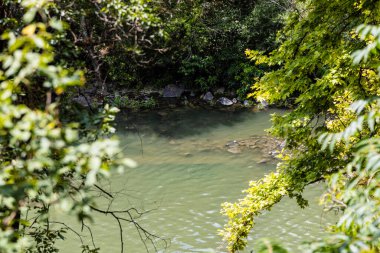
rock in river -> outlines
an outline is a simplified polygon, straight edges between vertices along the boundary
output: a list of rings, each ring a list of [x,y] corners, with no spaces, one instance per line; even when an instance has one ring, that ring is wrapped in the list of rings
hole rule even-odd
[[[238,146],[231,146],[233,147],[229,147],[227,150],[228,152],[234,154],[238,154],[242,152],[242,149]]]
[[[170,84],[165,87],[163,91],[163,97],[166,98],[177,98],[181,97],[182,93],[184,92],[184,88],[173,84]]]
[[[223,105],[228,106],[232,105],[233,103],[231,100],[225,97],[222,97],[218,99],[218,102]]]
[[[212,93],[211,92],[207,92],[206,94],[202,96],[202,99],[206,101],[212,101],[214,97]]]
[[[239,146],[239,142],[235,140],[231,141],[224,145],[227,147]]]

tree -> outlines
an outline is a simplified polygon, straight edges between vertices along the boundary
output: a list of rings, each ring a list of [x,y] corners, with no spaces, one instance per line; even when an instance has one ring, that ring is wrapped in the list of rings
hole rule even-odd
[[[63,50],[56,52],[56,56],[63,64],[73,67],[81,66],[86,70],[85,75],[90,82],[91,88],[97,88],[104,93],[107,83],[114,81],[126,81],[131,82],[136,81],[136,76],[133,72],[140,66],[152,61],[160,53],[156,50],[165,37],[162,26],[160,2],[148,0],[135,0],[127,2],[118,0],[84,1],[65,1],[53,1],[49,3],[49,16],[54,16],[69,25],[70,29],[65,29],[57,40],[55,45]],[[4,21],[0,25],[0,30],[11,29],[16,29],[23,14],[18,8],[18,1],[7,0],[1,4],[0,10],[3,10]]]
[[[341,211],[342,214],[337,223],[333,228],[334,234],[326,240],[312,243],[309,247],[309,252],[378,252],[380,249],[379,203],[379,190],[378,190],[380,179],[378,173],[380,169],[379,154],[380,150],[379,141],[379,127],[380,119],[379,96],[374,96],[367,99],[355,101],[348,109],[355,113],[355,118],[343,131],[335,133],[327,133],[320,135],[319,141],[322,145],[322,149],[327,149],[329,146],[330,151],[342,145],[353,146],[352,160],[349,161],[345,168],[332,175],[327,177],[329,189],[323,197],[323,200],[327,208]],[[380,48],[380,26],[362,25],[357,30],[363,40],[367,40],[368,44],[364,49],[354,52],[353,57],[353,61],[357,64],[367,62],[368,58],[373,58],[373,54],[377,54]],[[377,64],[378,71],[380,75],[380,66],[377,59]]]
[[[122,222],[132,222],[148,241],[156,238],[133,220],[135,216],[142,215],[136,209],[120,210],[104,210],[96,204],[96,197],[89,191],[95,188],[112,198],[112,194],[107,192],[98,185],[99,181],[108,177],[111,172],[117,171],[122,172],[124,168],[136,166],[135,162],[123,156],[117,139],[111,136],[116,130],[110,125],[119,109],[105,106],[100,115],[93,123],[93,129],[82,131],[78,123],[72,122],[61,114],[60,99],[71,87],[76,87],[84,84],[84,73],[69,65],[55,54],[56,50],[55,46],[66,32],[67,23],[60,21],[57,15],[55,2],[40,0],[23,0],[19,6],[16,2],[8,1],[1,4],[2,9],[8,16],[1,25],[5,30],[2,36],[3,51],[0,55],[1,68],[0,73],[0,247],[0,252],[57,252],[53,242],[63,238],[64,232],[72,230],[61,221],[50,221],[49,214],[53,208],[57,208],[71,215],[75,215],[85,228],[89,228],[87,222],[91,219],[93,212],[108,213],[120,225],[121,251],[123,253],[123,237]],[[82,252],[97,252],[98,248],[94,245],[82,245]],[[28,100],[29,95],[36,95],[40,100]],[[14,18],[23,11],[22,21]],[[12,9],[2,8],[6,5]],[[52,224],[59,226],[53,228]]]
[[[278,1],[279,5],[259,0],[261,1],[194,1],[190,4],[185,2],[173,9],[176,16],[177,22],[168,22],[168,28],[169,40],[167,44],[168,52],[162,56],[171,73],[168,75],[173,75],[187,85],[196,89],[207,90],[222,86],[228,88],[238,89],[245,84],[246,76],[258,76],[261,70],[248,65],[243,53],[245,48],[249,47],[259,50],[272,50],[275,44],[275,34],[283,25],[281,16],[285,11],[281,4],[286,1]]]
[[[55,45],[61,49],[56,53],[56,57],[64,66],[74,67],[81,66],[88,81],[87,88],[100,98],[109,90],[122,89],[136,89],[146,86],[160,87],[178,81],[193,89],[206,90],[222,86],[228,88],[237,89],[243,86],[244,94],[248,89],[247,79],[261,74],[261,69],[248,65],[243,52],[246,47],[267,51],[272,50],[275,44],[275,34],[283,25],[282,15],[288,8],[292,8],[288,0],[260,1],[169,1],[139,0],[128,1],[114,0],[86,1],[63,1],[50,1],[50,16],[55,16],[69,25],[70,29],[66,29],[57,40]],[[19,22],[23,14],[17,7],[17,1],[7,0],[0,3],[0,11],[4,17],[0,25],[0,30],[11,29],[20,29]]]
[[[281,160],[275,172],[256,182],[252,181],[244,199],[234,204],[227,203],[223,204],[223,212],[230,219],[222,233],[230,251],[234,252],[246,246],[246,238],[254,224],[254,218],[264,210],[269,210],[285,196],[295,197],[302,208],[308,202],[302,198],[302,192],[307,185],[339,173],[343,174],[349,162],[355,158],[355,144],[366,138],[377,136],[378,131],[365,131],[355,135],[348,134],[350,141],[347,145],[328,140],[321,145],[318,141],[319,135],[325,132],[340,132],[357,119],[356,114],[346,108],[355,101],[379,95],[379,78],[376,72],[378,57],[373,57],[365,61],[354,60],[358,65],[352,65],[351,54],[375,39],[369,35],[363,43],[354,29],[360,24],[379,23],[379,15],[371,11],[380,8],[378,1],[319,1],[294,1],[297,8],[288,15],[285,27],[278,35],[280,46],[269,54],[248,50],[246,55],[256,63],[271,66],[274,70],[268,72],[257,82],[253,85],[253,96],[260,100],[264,99],[272,103],[285,102],[292,104],[295,108],[290,112],[273,116],[273,126],[269,131],[275,136],[285,139],[287,145],[280,156]],[[339,247],[321,252],[337,252]],[[330,150],[322,149],[329,145],[336,148]],[[370,246],[370,250],[376,250]]]

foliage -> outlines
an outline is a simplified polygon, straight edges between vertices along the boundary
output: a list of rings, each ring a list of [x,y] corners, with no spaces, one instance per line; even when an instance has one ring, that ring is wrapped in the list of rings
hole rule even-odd
[[[223,214],[228,217],[229,221],[227,226],[223,232],[224,240],[229,241],[235,242],[229,246],[229,251],[234,252],[240,250],[246,244],[245,239],[254,225],[252,217],[259,214],[264,210],[269,210],[276,203],[280,201],[282,197],[288,193],[287,190],[289,184],[285,178],[279,173],[271,173],[264,178],[256,182],[254,181],[250,182],[250,188],[243,193],[246,193],[246,197],[238,202],[240,203],[223,203]]]
[[[374,54],[378,45],[373,43],[377,37],[377,27],[361,26],[358,31],[354,30],[359,24],[378,23],[380,17],[371,10],[379,9],[379,1],[335,1],[319,0],[317,1],[296,1],[296,8],[288,15],[284,29],[278,35],[279,47],[269,53],[252,50],[247,51],[248,57],[258,65],[270,66],[272,70],[264,74],[253,86],[253,96],[259,100],[264,99],[272,103],[294,99],[295,109],[282,115],[273,115],[273,126],[269,131],[275,136],[286,140],[286,146],[281,155],[282,162],[278,164],[276,173],[269,175],[257,182],[251,182],[245,198],[234,204],[224,204],[223,212],[229,216],[229,222],[221,232],[228,243],[229,250],[235,252],[246,246],[246,238],[254,222],[254,218],[263,210],[268,210],[284,196],[295,197],[302,208],[308,202],[302,198],[302,192],[308,184],[329,178],[336,183],[335,187],[344,187],[344,183],[336,178],[346,178],[346,168],[349,162],[356,159],[355,144],[364,139],[377,136],[377,127],[373,133],[366,128],[357,135],[350,131],[341,134],[341,139],[349,137],[350,142],[343,146],[338,139],[334,142],[329,138],[321,145],[318,141],[318,136],[325,131],[342,132],[347,126],[358,127],[364,118],[357,118],[354,112],[346,109],[354,101],[379,95],[379,77],[376,72],[379,61],[377,56],[369,58],[369,54]],[[349,252],[359,247],[352,240],[345,244],[341,241],[357,239],[349,235],[345,240],[342,236],[334,247],[320,248],[314,252]],[[345,228],[353,235],[365,236],[364,230],[373,228],[367,226],[373,216],[369,216],[360,223],[344,222],[337,227],[351,224]],[[377,242],[375,238],[367,237],[363,244],[372,250]],[[359,217],[363,218],[367,211],[362,209]],[[354,51],[354,63],[361,63],[353,66],[351,55]],[[364,43],[359,37],[367,33]],[[341,247],[352,247],[345,251]],[[330,145],[330,150],[324,149]],[[356,51],[365,47],[363,51]],[[371,194],[371,189],[366,195]],[[335,191],[339,195],[339,191]]]
[[[140,64],[151,61],[157,53],[153,48],[157,47],[158,42],[164,40],[165,35],[161,27],[161,18],[159,17],[158,2],[149,0],[133,0],[128,2],[117,0],[83,1],[49,1],[49,8],[44,15],[49,17],[54,16],[70,26],[70,30],[65,30],[56,37],[55,45],[61,49],[55,53],[62,65],[73,67],[83,66],[87,79],[91,80],[93,85],[103,91],[106,89],[105,82],[115,80],[121,81],[125,79],[135,81],[137,77],[134,73]],[[0,30],[21,28],[22,24],[16,19],[21,19],[22,12],[17,11],[17,1],[7,1],[1,6],[4,10],[5,24],[0,24]],[[151,52],[148,55],[142,52]],[[15,21],[11,27],[11,21]]]
[[[240,65],[247,62],[244,56],[244,51],[247,47],[262,50],[269,50],[274,47],[276,31],[282,26],[281,14],[287,10],[282,4],[287,1],[280,0],[275,3],[262,0],[258,1],[161,1],[155,7],[154,11],[160,18],[158,36],[154,34],[154,39],[149,39],[152,44],[144,48],[139,48],[137,55],[114,53],[112,49],[104,58],[107,64],[105,68],[111,79],[121,87],[138,88],[145,85],[161,87],[171,83],[179,82],[192,89],[207,90],[218,87],[231,87],[235,89],[240,87],[242,75],[246,73],[241,71]],[[149,28],[147,38],[153,32]],[[246,75],[252,75],[252,71]],[[240,76],[238,80],[234,78]]]
[[[118,0],[74,1],[49,1],[50,8],[45,15],[54,16],[68,24],[70,28],[55,34],[55,45],[61,49],[54,55],[61,65],[75,68],[80,66],[84,69],[89,88],[94,88],[96,94],[104,95],[107,90],[113,92],[117,89],[139,89],[146,85],[160,87],[173,83],[180,82],[190,88],[204,90],[219,87],[237,89],[241,86],[248,86],[241,80],[256,74],[255,69],[251,72],[241,71],[241,65],[247,62],[244,56],[244,49],[249,48],[268,51],[275,47],[275,34],[283,25],[282,16],[289,8],[289,0],[259,1],[169,1],[140,0],[124,1]],[[22,13],[17,7],[17,1],[8,0],[0,4],[0,11],[4,17],[0,24],[0,32],[9,29],[22,29],[21,19]]]
[[[157,104],[155,99],[151,97],[142,99],[142,100],[130,98],[126,96],[115,96],[114,98],[110,98],[108,102],[112,105],[118,108],[124,108],[136,110],[137,109],[150,109],[155,108]]]
[[[380,168],[378,125],[380,121],[379,98],[357,101],[350,107],[354,112],[358,114],[357,118],[346,128],[342,132],[331,134],[325,134],[320,136],[320,141],[324,144],[322,148],[327,148],[327,143],[331,149],[343,142],[349,145],[355,144],[355,149],[352,160],[347,164],[346,168],[328,177],[329,190],[324,196],[323,201],[327,208],[343,211],[337,223],[333,228],[334,234],[325,241],[316,242],[310,245],[308,252],[378,252],[380,248],[379,209],[379,185],[380,179],[378,175]]]
[[[239,68],[240,69],[232,72],[236,73],[234,79],[241,84],[239,89],[237,89],[237,93],[238,97],[242,100],[247,98],[247,97],[251,91],[251,81],[260,77],[264,74],[264,70],[257,67],[249,63],[245,62],[235,67]]]
[[[380,121],[380,100],[377,96],[363,100],[359,100],[353,103],[350,108],[356,115],[354,120],[344,129],[340,132],[334,133],[327,133],[320,135],[319,140],[322,144],[323,149],[328,148],[332,150],[339,145],[354,145],[353,159],[347,164],[346,168],[328,177],[328,184],[329,188],[328,192],[324,195],[323,202],[329,209],[342,210],[342,215],[337,223],[333,228],[334,233],[328,240],[314,243],[309,247],[309,252],[377,252],[380,250],[379,205],[380,196],[379,185],[380,179],[379,175],[380,167],[379,125]],[[368,39],[368,44],[364,49],[356,51],[352,54],[354,63],[358,64],[371,58],[378,53],[380,46],[380,26],[362,25],[357,29],[362,39]]]
[[[108,106],[104,107],[103,116],[97,127],[101,132],[93,142],[79,135],[78,123],[72,122],[63,122],[59,110],[59,98],[67,89],[84,83],[83,72],[55,63],[55,40],[57,35],[64,33],[65,24],[47,13],[56,6],[51,2],[42,0],[23,0],[20,7],[26,12],[19,24],[20,30],[10,30],[2,34],[2,39],[8,44],[0,56],[2,67],[0,74],[0,167],[0,217],[2,222],[0,232],[0,252],[55,252],[54,241],[62,237],[65,227],[54,230],[50,227],[49,214],[50,210],[57,208],[83,221],[91,218],[93,207],[97,205],[89,190],[100,179],[108,176],[112,169],[122,170],[126,166],[135,166],[134,162],[121,156],[118,140],[107,136],[115,130],[110,124],[118,110]],[[34,104],[25,99],[26,93],[31,89],[45,97],[46,103]],[[38,214],[31,219],[27,214],[31,213]],[[87,248],[86,252],[95,252],[94,249]]]
[[[274,46],[275,42],[274,38],[277,30],[282,26],[281,14],[287,10],[281,7],[284,1],[280,1],[276,4],[265,1],[241,1],[237,2],[223,1],[207,1],[195,7],[190,15],[197,18],[191,20],[190,24],[184,32],[185,36],[181,40],[181,47],[177,46],[175,54],[179,55],[178,60],[180,78],[189,86],[206,90],[220,86],[229,87],[236,89],[245,84],[243,79],[246,79],[255,74],[256,70],[249,71],[245,67],[245,71],[241,71],[242,67],[246,62],[243,52],[247,48],[252,48],[262,50],[271,50]]]

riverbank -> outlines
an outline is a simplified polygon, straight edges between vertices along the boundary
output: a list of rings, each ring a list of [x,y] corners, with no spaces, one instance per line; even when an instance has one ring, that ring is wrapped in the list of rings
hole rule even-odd
[[[120,89],[122,90],[97,92],[90,90],[80,90],[77,94],[73,94],[72,100],[76,103],[83,107],[96,108],[108,104],[123,109],[136,111],[145,110],[153,110],[171,108],[182,107],[226,110],[231,111],[243,109],[258,110],[272,108],[287,108],[291,107],[291,103],[271,105],[265,101],[257,101],[253,99],[243,99],[236,94],[236,91],[223,88],[214,89],[206,92],[186,89],[182,87],[174,85],[169,85],[160,90],[148,88],[140,90]]]

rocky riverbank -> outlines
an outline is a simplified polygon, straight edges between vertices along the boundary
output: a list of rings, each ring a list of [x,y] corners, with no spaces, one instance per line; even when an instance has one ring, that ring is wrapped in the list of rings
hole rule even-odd
[[[73,96],[72,100],[83,107],[97,108],[107,103],[122,109],[141,110],[152,109],[169,108],[179,106],[200,107],[221,108],[229,110],[233,110],[243,108],[264,109],[270,106],[266,101],[259,102],[254,100],[242,99],[238,97],[235,91],[227,90],[223,87],[205,92],[190,90],[177,85],[168,85],[161,90],[150,89],[148,88],[140,90],[132,90],[126,89],[113,92],[108,91],[104,91],[101,93],[95,93],[91,90],[84,90]]]
[[[285,146],[285,141],[268,136],[252,136],[246,139],[240,140],[234,140],[230,142],[225,145],[225,150],[230,153],[234,154],[238,154],[244,152],[251,151],[258,152],[262,159],[258,163],[266,163],[274,161],[277,157],[277,156]]]
[[[250,152],[255,155],[251,157],[258,163],[265,163],[276,164],[278,161],[277,154],[278,156],[285,146],[285,141],[277,139],[267,135],[253,135],[248,138],[239,140],[232,140],[224,144],[223,144],[218,141],[212,141],[204,142],[199,140],[195,140],[191,142],[182,143],[180,140],[170,140],[169,145],[176,145],[176,150],[184,156],[189,158],[194,156],[197,152],[214,152],[216,151],[223,152],[235,155],[245,154]],[[195,154],[192,151],[196,152]]]

